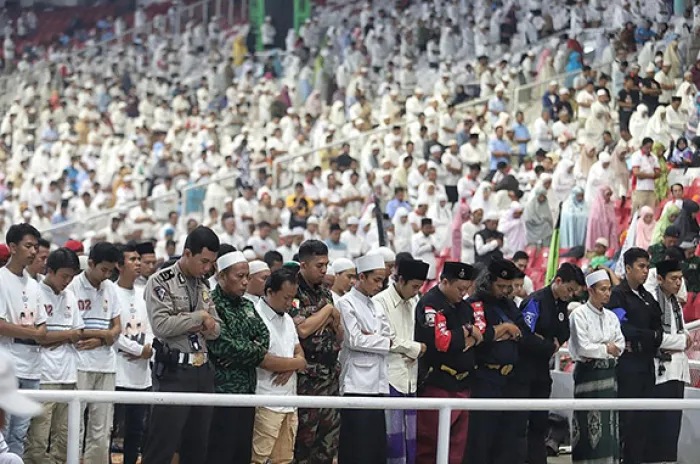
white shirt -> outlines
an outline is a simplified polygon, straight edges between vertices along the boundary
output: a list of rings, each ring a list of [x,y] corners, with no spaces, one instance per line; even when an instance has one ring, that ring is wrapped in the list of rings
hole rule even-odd
[[[664,320],[666,310],[671,312],[669,333],[664,333],[661,341],[660,349],[672,351],[670,362],[664,362],[665,371],[659,376],[659,359],[654,358],[656,377],[656,384],[659,384],[675,380],[690,384],[691,380],[689,369],[689,363],[688,358],[685,352],[686,346],[686,341],[689,334],[687,330],[679,331],[670,301],[667,297],[662,295],[660,303],[662,311],[662,323]],[[685,323],[682,310],[682,305],[679,301],[681,319],[685,328]]]
[[[574,361],[581,362],[591,359],[610,359],[614,357],[607,352],[606,344],[613,342],[622,354],[625,348],[625,340],[620,328],[618,317],[611,311],[606,309],[598,310],[589,302],[574,309],[570,316],[570,329],[569,350]]]
[[[46,311],[40,303],[39,297],[40,293],[39,285],[24,269],[22,277],[16,275],[4,266],[0,271],[0,318],[10,324],[36,327],[46,323],[47,319]],[[16,366],[16,374],[19,379],[41,380],[41,362],[40,345],[33,340],[22,340],[1,336],[0,344],[13,355]]]
[[[356,234],[353,234],[350,230],[346,230],[341,233],[340,238],[341,242],[345,243],[347,247],[346,251],[348,252],[350,258],[353,259],[359,257],[362,253],[362,249],[363,239]]]
[[[411,242],[411,252],[415,259],[419,259],[429,264],[429,269],[427,277],[427,280],[433,280],[436,276],[436,255],[435,255],[437,248],[433,235],[425,236],[423,232],[420,231],[414,235]]]
[[[294,322],[290,315],[286,313],[281,315],[276,312],[261,298],[254,307],[267,327],[270,334],[268,353],[274,356],[293,359],[296,346],[300,343]],[[297,373],[293,374],[287,383],[283,385],[274,385],[275,373],[258,367],[257,372],[257,378],[256,395],[295,396],[297,389]],[[266,407],[274,412],[286,413],[294,412],[295,408],[290,407]]]
[[[390,348],[390,330],[387,318],[383,311],[375,306],[371,298],[354,288],[341,298],[338,304],[344,330],[344,338],[340,356],[341,366],[340,393],[377,395],[389,393],[388,362],[387,358]]]
[[[112,319],[119,317],[121,313],[118,298],[115,291],[115,284],[110,281],[103,281],[98,289],[92,286],[83,272],[72,281],[68,288],[74,293],[78,303],[78,307],[85,326],[85,330],[109,330]],[[101,346],[92,350],[79,351],[78,370],[86,372],[116,373],[116,359],[114,349],[110,346]]]
[[[116,387],[142,390],[150,387],[152,383],[151,378],[150,359],[129,360],[127,355],[140,356],[145,345],[152,345],[153,335],[148,318],[145,301],[143,295],[143,290],[129,289],[115,285],[115,292],[119,300],[121,332],[114,345],[117,351],[116,362]]]
[[[649,174],[654,173],[656,169],[660,169],[657,157],[651,154],[647,155],[643,155],[639,149],[631,157],[631,168],[639,167],[639,172]],[[635,190],[640,191],[654,191],[655,185],[654,179],[635,179]]]
[[[417,384],[418,365],[417,361],[421,350],[421,343],[414,340],[415,316],[415,307],[420,297],[416,296],[408,300],[404,300],[397,292],[394,285],[390,285],[387,289],[376,295],[373,299],[376,307],[383,309],[389,323],[391,344],[388,360],[388,366],[389,382],[392,387],[403,394],[411,394],[416,392]]]
[[[48,332],[68,331],[82,329],[84,324],[80,316],[75,296],[70,290],[65,290],[57,295],[51,287],[43,283],[39,283],[39,300],[47,315],[46,323]],[[75,384],[77,380],[77,365],[78,353],[74,346],[69,342],[53,348],[42,348],[41,353],[41,384]]]
[[[275,242],[269,237],[264,239],[257,235],[254,235],[248,239],[248,245],[252,247],[257,256],[261,257],[265,255],[268,251],[275,250],[276,246]]]

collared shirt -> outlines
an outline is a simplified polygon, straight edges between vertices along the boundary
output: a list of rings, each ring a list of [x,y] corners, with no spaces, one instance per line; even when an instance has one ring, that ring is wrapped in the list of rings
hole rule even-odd
[[[498,162],[503,161],[510,165],[510,161],[509,157],[496,157],[492,154],[495,152],[504,152],[510,154],[511,152],[510,144],[504,139],[493,138],[489,141],[488,146],[489,151],[491,155],[490,168],[491,171],[495,171],[497,167]]]
[[[531,139],[531,136],[529,130],[526,125],[515,123],[513,127],[514,134],[516,139]],[[519,143],[518,145],[519,155],[523,156],[527,155],[527,149],[528,143]]]
[[[631,158],[630,163],[632,168],[638,167],[640,173],[653,174],[660,166],[657,157],[651,154],[642,154],[641,150],[639,150],[633,154]],[[655,187],[655,179],[637,179],[636,176],[633,180],[633,188],[638,191],[654,191]]]
[[[279,314],[272,309],[262,297],[254,307],[270,333],[267,353],[274,356],[285,358],[293,358],[296,346],[300,344],[295,324],[288,313]],[[274,382],[276,373],[257,367],[257,384],[255,393],[259,395],[296,396],[297,387],[297,375],[295,372],[285,385],[275,385]],[[274,412],[286,413],[293,412],[296,408],[290,407],[266,407]]]
[[[589,302],[578,307],[572,312],[569,319],[571,335],[568,346],[573,360],[579,362],[585,362],[589,360],[614,358],[607,351],[607,343],[614,343],[622,353],[625,348],[625,340],[621,331],[619,319],[612,311],[604,308],[600,310],[595,307]]]
[[[247,292],[243,295],[243,297],[255,305],[261,300],[261,297],[256,295],[253,295]]]
[[[389,393],[388,365],[387,357],[391,345],[389,324],[386,316],[382,310],[375,307],[373,300],[353,287],[350,292],[342,297],[338,305],[344,329],[343,348],[341,352],[341,367],[340,390],[341,394],[349,393],[354,394],[369,394],[373,395]]]
[[[415,341],[415,309],[419,299],[417,295],[405,301],[399,294],[393,284],[373,298],[376,307],[383,309],[388,320],[390,331],[391,345],[388,362],[389,383],[398,391],[405,394],[416,393],[418,369],[418,364],[417,360],[420,354],[421,346],[420,342]]]

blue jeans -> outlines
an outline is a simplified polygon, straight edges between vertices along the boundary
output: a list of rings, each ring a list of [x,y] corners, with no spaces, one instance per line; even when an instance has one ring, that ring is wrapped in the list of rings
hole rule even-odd
[[[12,416],[8,415],[6,423],[6,428],[3,432],[10,452],[22,457],[24,453],[24,444],[28,429],[31,421],[31,417],[26,417]],[[33,390],[39,390],[40,386],[40,380],[34,380],[18,378],[18,386],[20,389]]]

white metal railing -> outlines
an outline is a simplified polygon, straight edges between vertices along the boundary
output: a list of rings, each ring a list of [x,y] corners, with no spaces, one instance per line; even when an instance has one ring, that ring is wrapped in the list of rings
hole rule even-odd
[[[39,390],[22,390],[26,395],[38,401],[68,403],[67,464],[79,464],[79,437],[81,413],[81,402],[92,403],[147,404],[162,406],[177,405],[227,407],[245,407],[264,406],[349,409],[388,409],[439,410],[437,455],[436,464],[447,464],[450,444],[449,432],[451,412],[455,410],[501,411],[506,409],[510,411],[590,410],[700,410],[700,399],[509,399],[506,403],[501,399],[394,398],[356,397],[277,396],[255,395],[144,392],[70,391]]]

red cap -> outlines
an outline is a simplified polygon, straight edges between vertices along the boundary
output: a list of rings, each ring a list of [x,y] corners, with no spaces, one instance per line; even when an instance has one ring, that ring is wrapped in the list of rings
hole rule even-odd
[[[80,241],[74,240],[69,240],[65,243],[64,247],[69,249],[75,252],[76,253],[83,253],[84,249],[83,245]]]
[[[10,252],[9,247],[5,244],[1,244],[0,247],[0,262],[4,263],[8,261],[10,257]]]

